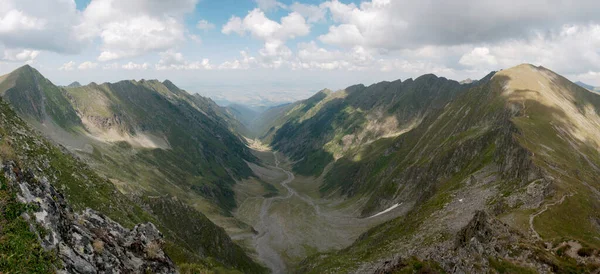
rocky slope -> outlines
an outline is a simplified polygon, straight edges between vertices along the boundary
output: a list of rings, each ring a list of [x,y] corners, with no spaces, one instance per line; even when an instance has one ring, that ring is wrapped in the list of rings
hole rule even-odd
[[[24,218],[41,241],[41,246],[46,254],[52,254],[58,258],[54,263],[58,270],[70,273],[125,272],[174,273],[178,271],[171,260],[163,251],[164,240],[162,235],[152,223],[139,224],[130,230],[113,221],[109,218],[89,208],[79,213],[74,212],[67,204],[63,196],[51,185],[46,177],[38,177],[31,171],[24,171],[14,162],[7,160],[3,166],[2,184],[6,184],[3,188],[16,192],[17,201],[22,203],[26,209],[20,214],[20,218]]]
[[[297,161],[295,169],[302,173],[322,176],[321,194],[326,197],[338,197],[361,204],[361,215],[366,217],[390,207],[408,212],[402,216],[371,229],[349,247],[340,251],[310,257],[301,264],[300,272],[321,273],[355,272],[360,273],[388,273],[406,271],[440,271],[466,273],[495,271],[500,272],[590,272],[598,268],[600,188],[595,179],[599,176],[600,154],[598,149],[600,96],[583,89],[545,68],[523,65],[489,75],[473,84],[465,85],[427,75],[411,81],[375,84],[371,87],[354,86],[341,93],[322,92],[310,99],[296,104],[285,112],[290,118],[273,127],[272,145],[290,154]]]
[[[212,101],[194,97],[165,82],[150,81],[117,83],[113,85],[74,87],[67,90],[55,87],[32,68],[24,67],[4,77],[0,83],[7,100],[29,97],[30,107],[14,107],[26,105],[24,101],[9,101],[15,111],[31,125],[56,142],[64,144],[60,149],[38,137],[6,104],[2,102],[2,140],[8,157],[22,163],[22,169],[42,172],[52,186],[62,192],[70,206],[77,212],[91,208],[131,230],[135,223],[151,221],[165,236],[165,251],[181,269],[192,272],[225,269],[247,272],[263,272],[264,268],[253,261],[238,245],[234,244],[224,230],[213,223],[190,204],[204,201],[223,211],[231,206],[227,194],[237,175],[242,177],[247,167],[243,159],[252,160],[243,143],[227,128],[224,119],[211,115],[216,109],[206,108],[200,113],[200,104],[213,105]],[[75,113],[75,118],[62,125],[55,118],[50,109],[57,113]],[[102,97],[111,98],[123,105],[102,105]],[[76,100],[72,94],[86,88],[91,91],[79,95],[85,99]],[[48,103],[50,97],[61,98],[59,107]],[[147,147],[147,144],[168,145],[162,149]],[[102,140],[107,136],[125,139],[118,141]],[[172,216],[196,216],[192,218],[173,219]],[[143,138],[139,136],[162,136],[157,139]],[[112,114],[103,116],[103,110],[111,110]],[[79,159],[92,165],[94,171]],[[131,233],[123,230],[123,238]],[[195,235],[196,240],[190,240],[189,235]],[[79,160],[69,154],[77,153]],[[29,113],[32,108],[41,111]],[[89,130],[92,126],[99,131]],[[178,120],[169,120],[165,117],[170,117]],[[189,131],[180,133],[185,128]]]

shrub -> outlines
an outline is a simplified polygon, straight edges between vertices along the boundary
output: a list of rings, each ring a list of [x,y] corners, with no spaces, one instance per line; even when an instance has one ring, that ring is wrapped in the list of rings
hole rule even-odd
[[[94,251],[99,254],[103,253],[104,249],[104,242],[98,239],[96,239],[95,241],[94,239],[93,245],[92,243]]]
[[[146,248],[146,254],[149,259],[158,259],[160,256],[161,251],[161,247],[160,243],[154,241],[150,243],[149,243]]]

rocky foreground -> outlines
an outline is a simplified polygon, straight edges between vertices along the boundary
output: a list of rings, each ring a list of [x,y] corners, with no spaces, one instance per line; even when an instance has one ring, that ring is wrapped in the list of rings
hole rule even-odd
[[[74,212],[67,204],[62,194],[57,191],[48,181],[45,177],[37,177],[32,171],[22,170],[16,162],[6,161],[2,166],[2,171],[5,178],[0,184],[7,184],[2,188],[8,188],[16,192],[17,200],[26,205],[27,210],[20,215],[29,223],[30,229],[35,232],[43,248],[50,253],[56,253],[61,267],[57,272],[72,273],[176,273],[177,271],[172,261],[163,251],[163,236],[152,223],[139,224],[130,230],[124,227],[105,216],[91,209],[87,209],[79,213]]]

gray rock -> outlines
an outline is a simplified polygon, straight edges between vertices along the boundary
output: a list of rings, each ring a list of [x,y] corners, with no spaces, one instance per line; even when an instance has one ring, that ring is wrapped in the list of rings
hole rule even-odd
[[[87,209],[79,213],[74,213],[64,198],[49,182],[46,177],[38,178],[30,171],[22,172],[14,163],[9,162],[2,168],[8,183],[19,189],[18,197],[21,202],[32,205],[35,209],[32,217],[25,218],[30,222],[36,222],[47,230],[43,237],[39,235],[42,246],[49,251],[55,250],[62,262],[63,269],[57,269],[57,273],[177,273],[174,264],[164,252],[162,247],[164,243],[163,236],[153,223],[138,224],[131,230],[127,229],[102,214],[91,209]]]

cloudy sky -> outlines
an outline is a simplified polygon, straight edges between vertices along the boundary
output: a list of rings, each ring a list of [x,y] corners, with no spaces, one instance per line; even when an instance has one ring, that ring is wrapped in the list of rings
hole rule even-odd
[[[526,62],[547,67],[572,79],[600,86],[600,1],[594,0],[513,0],[443,1],[373,0],[369,1],[329,0],[55,0],[0,0],[0,74],[4,74],[26,63],[31,64],[56,84],[100,82],[110,82],[126,79],[169,79],[185,89],[215,98],[246,102],[295,100],[304,98],[323,88],[337,89],[358,83],[370,84],[384,80],[404,79],[430,73],[457,80],[480,78],[489,72]]]

